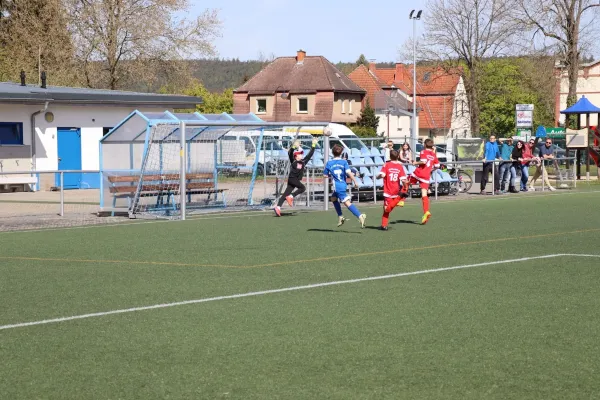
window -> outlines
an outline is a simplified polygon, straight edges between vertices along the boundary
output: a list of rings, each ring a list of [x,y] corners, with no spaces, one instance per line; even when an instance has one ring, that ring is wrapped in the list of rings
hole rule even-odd
[[[353,114],[353,104],[354,100],[350,100],[349,103],[349,114]]]
[[[308,99],[306,98],[298,98],[298,113],[308,113]]]
[[[431,72],[427,72],[424,74],[423,81],[425,82],[429,82],[431,78]]]
[[[23,145],[23,124],[14,122],[0,122],[0,145]]]
[[[341,99],[341,113],[344,114],[345,114],[345,100],[343,99]]]
[[[258,99],[256,100],[257,104],[257,114],[265,114],[267,111],[267,100],[265,99]]]

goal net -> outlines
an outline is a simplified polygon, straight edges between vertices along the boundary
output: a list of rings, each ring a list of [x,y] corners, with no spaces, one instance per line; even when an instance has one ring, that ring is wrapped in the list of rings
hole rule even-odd
[[[278,175],[286,165],[287,153],[277,141],[265,135],[263,130],[259,129],[250,130],[244,127],[187,127],[184,133],[180,132],[179,125],[168,124],[151,126],[141,166],[139,176],[129,210],[130,218],[160,218],[179,219],[181,215],[181,203],[185,204],[186,214],[223,210],[237,210],[260,209],[270,206],[278,191],[277,187]],[[185,135],[185,149],[181,143],[181,134]],[[181,176],[182,163],[185,171]]]

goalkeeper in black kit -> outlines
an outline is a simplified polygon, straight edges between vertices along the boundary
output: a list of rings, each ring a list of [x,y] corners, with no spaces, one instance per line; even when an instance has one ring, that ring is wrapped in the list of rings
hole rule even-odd
[[[299,142],[295,142],[293,146],[289,149],[288,153],[291,165],[286,189],[280,198],[277,205],[274,209],[276,216],[281,217],[281,207],[285,200],[291,206],[293,206],[293,202],[295,197],[305,192],[306,189],[304,185],[301,181],[307,164],[313,155],[318,141],[317,139],[313,139],[311,148],[308,154],[304,158],[304,152]]]

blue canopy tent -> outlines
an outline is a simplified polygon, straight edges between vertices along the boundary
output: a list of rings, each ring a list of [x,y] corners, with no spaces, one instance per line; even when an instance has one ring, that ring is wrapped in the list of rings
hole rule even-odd
[[[101,200],[100,211],[120,211],[129,210],[130,214],[142,192],[149,182],[157,187],[157,181],[170,177],[170,187],[177,193],[191,183],[191,176],[203,180],[194,183],[196,187],[207,186],[208,181],[212,182],[209,190],[216,192],[224,190],[218,187],[219,177],[224,171],[242,173],[249,178],[245,189],[246,205],[254,205],[252,195],[259,167],[259,159],[264,163],[268,151],[263,142],[264,131],[281,131],[286,127],[315,126],[327,126],[326,122],[303,123],[297,122],[284,123],[276,122],[265,122],[253,114],[227,114],[175,113],[167,111],[160,113],[146,113],[135,110],[100,140]],[[108,208],[104,201],[107,195],[112,195],[112,205]],[[232,198],[240,204],[241,193]],[[237,189],[228,184],[230,193]],[[273,150],[280,156],[281,150]],[[223,198],[221,206],[227,205]],[[126,204],[120,199],[127,199]]]
[[[590,124],[590,114],[597,114],[597,121],[600,121],[600,108],[593,105],[584,95],[573,105],[564,110],[560,111],[561,114],[570,115],[577,115],[577,129],[582,129],[581,115],[586,115],[586,124],[585,128],[589,129],[592,128]],[[577,179],[581,179],[581,149],[577,149]],[[590,155],[588,154],[586,165],[586,172],[589,177],[590,167]],[[568,147],[566,155],[568,158]]]

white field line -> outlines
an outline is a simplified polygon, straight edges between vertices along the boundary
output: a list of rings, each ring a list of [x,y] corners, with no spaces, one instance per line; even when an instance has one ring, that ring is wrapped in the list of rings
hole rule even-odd
[[[327,282],[260,291],[214,297],[153,305],[85,314],[43,320],[11,324],[0,326],[0,330],[5,330],[40,325],[56,323],[119,314],[173,307],[192,304],[205,303],[217,301],[259,296],[278,293],[288,292],[340,285],[397,278],[416,275],[487,266],[523,262],[533,260],[554,258],[561,257],[589,257],[600,258],[600,255],[588,254],[553,254],[551,255],[546,255],[496,261],[432,269],[420,270],[416,271],[370,277]]]
[[[127,226],[147,224],[174,222],[169,220],[150,220],[152,221],[129,222],[123,222],[111,224],[101,224],[80,226],[17,230],[0,232],[0,234],[12,234],[36,232],[59,231],[65,230],[98,228]],[[524,195],[506,197],[502,195],[498,196],[488,196],[484,199],[473,198],[448,201],[442,201],[436,204],[443,205],[467,202],[472,201],[494,201],[524,199],[531,199],[543,197],[555,197],[559,196],[600,193],[600,191],[552,193],[528,196]],[[188,217],[186,221],[195,221],[221,219],[253,217],[261,217],[273,216],[271,210],[262,212],[258,211],[244,211],[218,214],[214,216],[197,215]],[[355,203],[358,207],[366,209],[380,209],[383,203],[375,205],[371,204],[363,206],[359,203]],[[308,209],[302,209],[298,211],[309,213],[321,212],[324,210]],[[409,203],[404,206],[420,206],[418,203]],[[418,199],[413,199],[413,201],[418,201]]]

